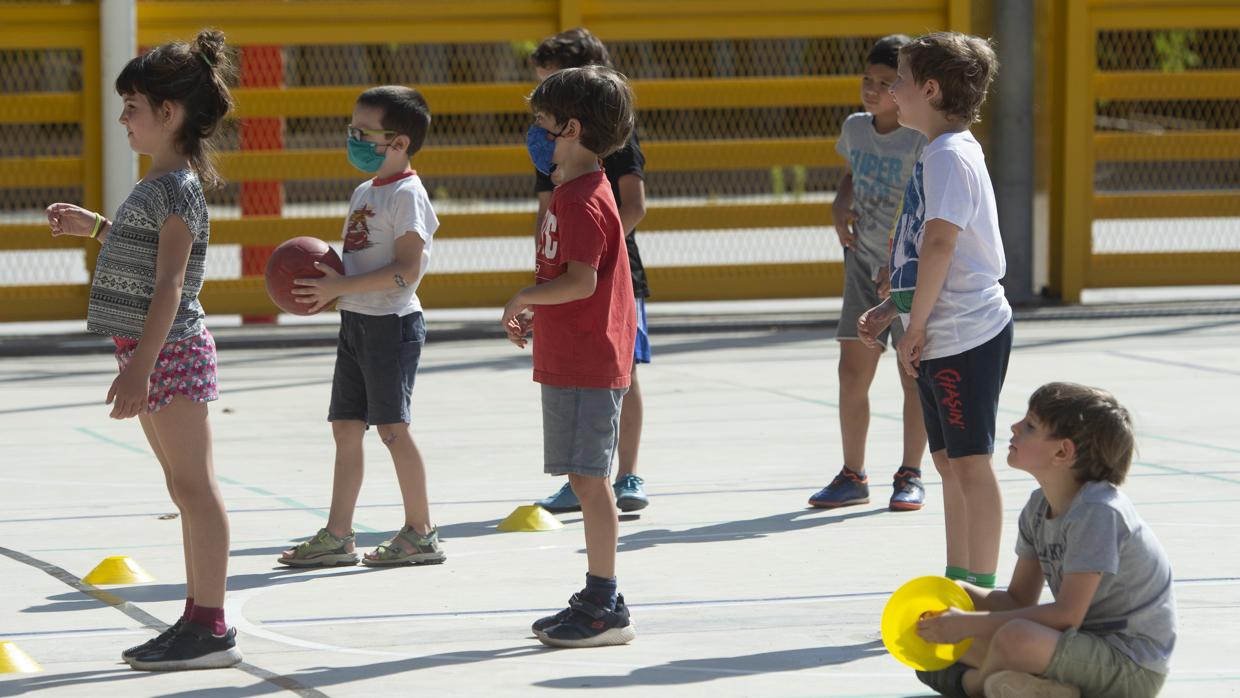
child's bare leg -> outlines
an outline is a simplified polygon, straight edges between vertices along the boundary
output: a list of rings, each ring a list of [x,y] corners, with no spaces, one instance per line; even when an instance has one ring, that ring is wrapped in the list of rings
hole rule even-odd
[[[181,508],[174,490],[169,464],[151,418],[149,414],[140,414],[138,418],[148,442],[158,461],[164,474],[167,488],[170,495],[179,512]],[[186,598],[194,598],[194,582],[191,563],[192,557],[192,544],[189,528],[188,516],[179,516],[183,542],[183,552],[186,577]]]
[[[377,430],[380,438],[388,449],[392,457],[402,497],[406,525],[411,526],[416,533],[425,535],[431,531],[426,473],[423,460],[410,431],[410,425],[405,423],[378,425]],[[403,549],[409,547],[405,541],[396,539]]]
[[[999,671],[1008,670],[1037,675],[1047,671],[1062,633],[1032,621],[1020,619],[1011,621],[1000,627],[989,639],[985,659],[978,672],[969,672],[965,677],[965,686],[970,695],[982,696],[984,682],[991,675]],[[984,642],[987,638],[977,637],[974,641],[975,646]]]
[[[946,540],[946,550],[947,566],[969,571],[969,511],[966,499],[953,465],[949,460],[945,449],[931,453],[934,464],[942,479]]]
[[[904,397],[903,402],[903,467],[920,469],[922,459],[926,448],[927,438],[917,383],[915,378],[907,374],[896,362]]]
[[[840,357],[838,365],[839,397],[839,416],[844,466],[857,473],[865,472],[866,441],[871,417],[868,393],[873,381],[882,352],[881,349],[868,347],[859,340],[840,341]]]
[[[176,501],[185,519],[190,541],[187,551],[193,551],[190,560],[196,606],[222,608],[225,594],[230,537],[228,519],[214,475],[210,430],[207,405],[177,395],[167,407],[149,416],[168,462]]]
[[[618,442],[618,466],[616,475],[618,479],[626,475],[636,474],[638,454],[643,426],[643,400],[637,376],[637,363],[634,362],[631,372],[631,381],[630,386],[623,399],[620,420],[620,430]]]
[[[359,420],[337,420],[332,422],[333,437],[336,445],[332,497],[327,528],[330,533],[338,538],[344,538],[351,533],[356,506],[363,480],[364,471],[363,439],[366,432],[366,423]],[[346,550],[351,552],[354,547],[351,541],[346,546]]]
[[[997,568],[1002,525],[1002,506],[999,486],[991,464],[991,454],[950,459],[950,468],[959,485],[963,499],[967,502],[966,519],[969,571],[973,573],[994,574]]]
[[[615,562],[619,528],[618,513],[613,493],[606,478],[569,474],[569,481],[582,506],[589,575],[606,579],[615,577]]]

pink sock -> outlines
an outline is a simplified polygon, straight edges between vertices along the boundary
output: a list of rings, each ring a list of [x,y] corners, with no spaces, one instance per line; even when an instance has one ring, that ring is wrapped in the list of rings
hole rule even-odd
[[[191,617],[194,606],[194,601],[192,597],[187,597],[185,602],[185,606],[180,620],[187,620]]]
[[[212,608],[203,606],[195,605],[188,620],[210,630],[213,635],[220,636],[226,633],[227,629],[223,608]]]

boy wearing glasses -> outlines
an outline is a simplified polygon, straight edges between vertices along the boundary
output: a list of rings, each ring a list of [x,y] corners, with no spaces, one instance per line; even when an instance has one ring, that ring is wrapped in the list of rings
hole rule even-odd
[[[415,171],[410,168],[410,158],[422,147],[431,118],[427,103],[417,90],[401,86],[384,86],[367,90],[358,97],[348,130],[348,159],[357,169],[374,176],[354,189],[343,231],[344,276],[325,265],[315,264],[324,277],[297,280],[299,300],[316,312],[334,301],[342,316],[328,418],[336,444],[333,491],[328,522],[315,536],[283,554],[278,562],[297,567],[352,565],[359,561],[354,548],[353,516],[363,479],[363,436],[373,425],[393,459],[406,517],[398,533],[362,558],[362,565],[389,566],[440,563],[446,559],[430,520],[425,467],[410,430],[410,399],[425,333],[422,308],[415,290],[429,266],[432,238],[439,225],[427,193]]]

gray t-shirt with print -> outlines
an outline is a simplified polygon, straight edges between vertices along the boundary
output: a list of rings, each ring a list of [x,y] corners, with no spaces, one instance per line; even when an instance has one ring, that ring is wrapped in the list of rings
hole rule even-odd
[[[1057,597],[1066,573],[1103,573],[1079,631],[1100,637],[1147,669],[1166,675],[1176,639],[1176,618],[1171,569],[1166,555],[1155,535],[1139,516],[1129,498],[1109,482],[1090,482],[1083,486],[1066,511],[1051,518],[1049,504],[1041,489],[1034,490],[1020,517],[1016,554],[1023,559],[1038,560],[1052,593]]]
[[[889,260],[889,239],[909,179],[926,143],[925,137],[913,129],[902,127],[883,135],[874,129],[872,113],[853,113],[844,121],[835,150],[849,162],[853,180],[853,209],[859,217],[853,228],[859,239],[853,249],[857,259],[866,265],[871,275]]]

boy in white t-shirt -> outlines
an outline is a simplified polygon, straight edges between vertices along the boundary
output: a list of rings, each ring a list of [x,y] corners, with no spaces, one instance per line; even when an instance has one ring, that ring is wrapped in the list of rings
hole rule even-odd
[[[425,467],[410,431],[410,398],[426,330],[416,289],[429,264],[432,239],[439,225],[426,191],[409,160],[422,147],[430,122],[430,111],[420,92],[402,85],[371,88],[358,97],[348,130],[348,159],[358,170],[375,175],[354,190],[343,232],[343,277],[325,265],[315,264],[326,275],[319,279],[297,279],[299,299],[316,311],[337,300],[341,323],[329,414],[336,446],[334,486],[328,523],[315,536],[281,555],[279,563],[299,567],[346,565],[358,562],[351,523],[363,478],[363,438],[370,425],[375,426],[394,463],[404,507],[405,521],[398,533],[364,556],[363,565],[382,566],[439,563],[446,558],[430,520]]]
[[[997,59],[987,39],[956,33],[933,33],[918,38],[901,48],[896,81],[891,88],[901,124],[921,132],[928,141],[905,192],[891,250],[891,297],[862,316],[857,333],[869,344],[898,316],[906,328],[896,350],[903,369],[918,380],[930,452],[943,481],[947,547],[947,577],[989,588],[994,587],[1002,523],[1001,498],[992,465],[998,399],[1006,373],[1013,335],[1012,312],[999,282],[1007,268],[998,227],[995,198],[983,152],[967,128],[975,122],[997,69]]]

